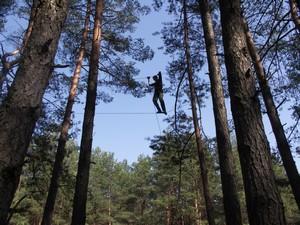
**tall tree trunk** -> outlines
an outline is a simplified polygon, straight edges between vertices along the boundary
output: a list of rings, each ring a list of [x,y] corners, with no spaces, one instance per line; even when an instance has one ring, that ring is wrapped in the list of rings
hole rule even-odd
[[[31,11],[27,28],[24,35],[22,45],[20,48],[20,52],[23,52],[24,48],[27,46],[29,38],[32,32],[33,27],[35,20],[38,4],[38,0],[33,0],[32,5]]]
[[[82,132],[82,136],[80,150],[80,154],[79,158],[74,199],[73,206],[72,225],[85,225],[86,209],[86,204],[88,187],[89,175],[91,153],[93,134],[93,127],[95,111],[96,100],[97,92],[98,70],[98,64],[100,52],[100,45],[102,29],[101,28],[103,12],[104,4],[104,0],[96,0],[96,9],[94,21],[93,37],[91,54],[90,59],[90,67],[89,71],[87,93],[86,102]]]
[[[112,214],[112,205],[111,207],[112,203],[112,200],[111,195],[112,197],[111,188],[111,184],[109,184],[109,193],[108,208],[108,215],[109,221],[108,225],[112,225],[112,218],[111,220]]]
[[[258,54],[253,40],[246,21],[247,20],[243,19],[249,52],[252,59],[260,87],[266,108],[267,112],[277,144],[283,163],[285,169],[292,189],[294,195],[299,209],[300,209],[300,177],[294,160],[291,152],[289,144],[287,139],[276,107],[273,98],[263,66],[259,54]]]
[[[195,222],[196,225],[201,225],[201,212],[199,207],[198,196],[196,196],[194,200],[194,204],[196,217]]]
[[[18,184],[24,160],[36,122],[40,114],[43,95],[53,70],[53,63],[60,35],[67,13],[68,0],[54,0],[52,1],[41,1],[37,9],[32,32],[28,41],[28,45],[24,48],[23,56],[14,81],[3,103],[0,107],[0,224],[6,224],[6,220],[13,197]]]
[[[256,92],[254,76],[250,74],[251,60],[247,46],[241,14],[240,4],[240,0],[220,0],[221,19],[225,57],[225,61],[227,72],[231,106],[236,132],[238,148],[244,183],[249,221],[251,225],[270,225],[268,224],[279,225],[286,224],[283,206],[275,181],[275,177],[272,165],[269,145],[264,131],[260,109],[259,101]]]
[[[227,224],[233,224],[238,225],[242,224],[242,219],[240,206],[234,173],[234,166],[232,149],[227,119],[226,109],[222,84],[219,61],[218,63],[217,51],[213,26],[208,0],[198,0],[201,13],[201,17],[205,40],[208,64],[212,98],[215,122],[217,142],[220,166],[222,186],[224,207],[225,215]]]
[[[75,99],[79,81],[80,76],[81,68],[83,62],[85,51],[85,47],[87,39],[89,27],[89,22],[91,11],[91,1],[87,0],[87,8],[83,33],[82,34],[82,39],[75,68],[73,75],[69,94],[64,116],[63,121],[61,126],[61,130],[59,138],[55,161],[53,169],[47,198],[45,206],[41,225],[51,225],[51,222],[55,204],[57,193],[59,186],[59,180],[63,170],[63,161],[65,157],[66,151],[65,147],[68,137],[68,133],[70,126],[71,122],[71,118],[73,106]]]
[[[172,219],[170,218],[172,218],[171,207],[168,205],[166,208],[166,225],[173,225],[171,223]]]
[[[205,159],[204,148],[204,144],[201,135],[197,114],[196,97],[194,84],[193,77],[193,71],[191,63],[190,53],[188,23],[187,13],[186,6],[186,0],[183,0],[183,6],[184,28],[184,39],[185,53],[187,69],[190,91],[190,95],[192,111],[193,121],[195,132],[197,146],[197,150],[199,161],[200,170],[202,179],[203,190],[206,207],[207,217],[209,225],[215,225],[214,219],[214,215],[212,202],[209,189],[208,180],[208,173],[206,164]]]
[[[300,32],[300,16],[298,16],[298,11],[300,11],[300,7],[298,4],[298,8],[297,10],[297,5],[296,0],[289,0],[289,3],[291,12],[291,16],[294,23],[299,32]]]

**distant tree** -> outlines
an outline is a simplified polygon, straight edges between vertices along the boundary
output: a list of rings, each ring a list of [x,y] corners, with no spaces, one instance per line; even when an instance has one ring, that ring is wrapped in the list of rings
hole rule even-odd
[[[43,207],[49,182],[49,176],[51,176],[51,170],[53,162],[55,158],[56,142],[56,135],[53,133],[45,133],[40,136],[35,135],[29,148],[28,155],[25,160],[24,168],[22,174],[19,187],[13,202],[13,206],[10,215],[11,218],[9,224],[13,225],[26,224],[40,224],[42,217]],[[52,224],[68,224],[70,211],[72,204],[73,187],[75,182],[77,155],[78,148],[73,141],[67,142],[68,157],[64,160],[65,166],[61,178],[61,184],[60,191],[57,196],[57,203],[58,207],[56,209]]]
[[[187,73],[188,77],[190,92],[190,97],[192,112],[195,134],[197,146],[198,157],[200,169],[202,185],[203,187],[203,192],[206,205],[206,210],[208,222],[211,225],[215,225],[213,204],[209,189],[208,177],[208,173],[205,156],[204,151],[204,144],[202,136],[201,138],[201,133],[199,123],[197,112],[196,100],[196,91],[194,82],[193,77],[194,76],[190,52],[188,18],[187,9],[187,5],[186,0],[183,0],[182,11],[183,9],[183,19],[184,41],[185,60]]]
[[[300,212],[297,206],[297,203],[293,194],[293,192],[290,185],[289,184],[288,178],[284,167],[279,155],[280,154],[272,154],[273,169],[275,173],[276,177],[276,182],[279,188],[280,193],[284,204],[285,209],[285,213],[287,221],[287,224],[295,224],[299,223],[300,219]]]
[[[153,161],[154,175],[154,180],[153,187],[155,199],[152,204],[153,209],[150,215],[154,215],[154,224],[167,224],[166,220],[171,224],[181,224],[185,223],[190,224],[201,224],[202,221],[207,223],[206,208],[201,181],[198,158],[196,148],[197,148],[195,138],[191,136],[193,133],[179,134],[175,132],[167,132],[162,136],[154,137],[151,141],[151,147],[154,151]],[[224,221],[221,197],[220,181],[218,173],[215,169],[216,162],[210,151],[205,148],[205,154],[209,177],[210,189],[215,205],[218,205],[214,219],[219,223],[223,223]]]

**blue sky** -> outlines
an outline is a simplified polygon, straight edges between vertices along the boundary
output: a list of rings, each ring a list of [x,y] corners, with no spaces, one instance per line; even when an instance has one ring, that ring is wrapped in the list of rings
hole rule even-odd
[[[152,154],[147,138],[160,134],[167,125],[164,121],[165,114],[155,114],[155,109],[152,102],[152,92],[141,98],[137,98],[127,95],[110,93],[114,98],[114,102],[107,104],[102,102],[97,105],[94,125],[94,132],[93,147],[99,147],[104,151],[113,152],[117,160],[127,159],[129,163],[134,162],[140,154],[148,155]],[[145,43],[151,46],[155,53],[153,60],[142,63],[138,63],[137,66],[140,71],[140,78],[155,74],[160,70],[163,76],[164,82],[167,85],[165,68],[168,66],[169,57],[163,54],[163,50],[157,49],[163,45],[159,36],[151,35],[155,32],[161,30],[163,22],[167,22],[170,18],[164,10],[158,12],[152,11],[149,15],[142,17],[140,22],[137,26],[135,36],[144,38]],[[214,121],[212,112],[211,99],[206,100],[206,107],[202,109],[203,125],[205,133],[212,138],[215,134]],[[274,139],[268,120],[264,115],[264,121],[268,138],[272,146],[276,146]],[[175,98],[165,95],[166,106],[169,114],[173,114]],[[76,121],[82,121],[83,117],[83,105],[79,105],[75,107],[75,115]],[[283,125],[284,123],[291,124],[291,119],[286,110],[280,112]],[[19,24],[13,21],[9,21],[9,25],[10,29],[18,29]],[[151,5],[152,0],[144,0],[143,3]],[[298,155],[296,161],[300,170],[300,160]],[[229,106],[229,102],[227,99],[227,108],[230,117]],[[203,67],[203,74],[207,71],[206,65]],[[77,143],[80,144],[80,135],[78,135]],[[138,113],[136,114],[125,114],[127,113]],[[1,41],[4,37],[0,37]],[[81,128],[81,123],[78,127]],[[295,145],[300,145],[300,142]],[[102,75],[100,72],[100,79]]]
[[[163,120],[166,118],[164,114],[157,115],[152,102],[152,93],[147,94],[144,98],[135,98],[129,95],[110,93],[114,98],[114,101],[108,104],[101,102],[97,106],[95,120],[93,146],[98,147],[105,151],[114,152],[115,156],[118,160],[126,159],[130,162],[135,161],[140,154],[151,155],[152,151],[148,147],[149,143],[146,139],[155,135],[159,135],[166,126]],[[168,63],[168,57],[164,55],[162,50],[158,50],[163,44],[159,36],[151,35],[162,28],[162,22],[167,19],[166,12],[153,12],[149,15],[142,17],[140,22],[137,26],[136,32],[134,36],[143,38],[146,44],[150,46],[155,52],[154,58],[150,61],[142,63],[137,63],[137,67],[140,71],[139,80],[142,79],[147,82],[146,76],[156,75],[161,70],[164,83],[167,83],[165,70]],[[167,111],[174,110],[174,99],[166,94],[164,97],[166,103]],[[81,115],[76,115],[77,120],[81,120],[78,116],[84,117]],[[117,114],[119,113],[138,113],[136,114]],[[77,111],[82,111],[82,109],[77,109]],[[107,114],[98,114],[100,113],[109,113]],[[145,114],[138,114],[140,113],[147,113]],[[146,1],[150,3],[152,1]],[[101,77],[101,73],[98,75]]]
[[[111,93],[114,97],[114,101],[108,104],[100,103],[96,109],[96,113],[114,113],[112,114],[96,114],[95,121],[93,147],[97,146],[106,151],[113,152],[115,156],[118,160],[126,159],[130,162],[134,162],[140,154],[148,155],[152,154],[147,138],[155,135],[159,135],[167,125],[163,120],[166,117],[162,114],[156,115],[154,107],[152,103],[152,94],[149,94],[144,97],[139,99],[128,95],[115,94]],[[138,63],[138,68],[141,72],[140,77],[156,74],[158,71],[162,71],[165,85],[166,83],[166,68],[170,59],[169,57],[163,54],[163,50],[157,48],[164,46],[158,34],[154,37],[153,33],[161,30],[163,23],[171,19],[164,10],[158,12],[152,11],[149,15],[142,17],[140,22],[137,27],[135,36],[144,38],[146,44],[150,45],[155,52],[153,60],[142,63]],[[206,107],[202,109],[203,125],[205,133],[210,137],[215,137],[215,132],[212,108],[210,97],[206,102]],[[267,136],[271,146],[276,146],[269,122],[268,118],[264,115],[264,122]],[[174,106],[175,98],[165,94],[166,105],[170,115],[174,113]],[[283,110],[280,112],[283,125],[284,123],[290,124],[292,121],[287,111]],[[295,159],[299,170],[300,170],[300,160],[298,155]],[[116,114],[125,112],[126,113],[154,113],[152,114]],[[227,107],[230,119],[230,109],[229,100],[227,100]],[[208,71],[205,65],[201,75]],[[152,3],[148,0],[142,2]]]

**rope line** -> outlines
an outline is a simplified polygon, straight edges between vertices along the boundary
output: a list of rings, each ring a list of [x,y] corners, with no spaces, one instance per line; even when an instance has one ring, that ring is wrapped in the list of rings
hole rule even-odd
[[[148,112],[96,112],[95,115],[151,115],[156,114],[158,113]],[[74,114],[85,114],[82,112],[77,112]]]
[[[155,114],[157,117],[157,114],[162,114],[164,113],[148,112],[96,112],[95,115],[151,115]],[[74,112],[74,114],[84,114],[84,112]],[[172,110],[168,111],[166,112],[168,113],[172,111]]]
[[[156,109],[154,105],[153,104],[154,111],[156,118],[157,123],[159,132],[160,132],[160,137],[161,135],[161,129],[158,117],[157,113],[155,113],[156,111]]]
[[[161,130],[160,123],[159,122],[157,113],[155,114],[158,127],[160,134],[161,137]]]

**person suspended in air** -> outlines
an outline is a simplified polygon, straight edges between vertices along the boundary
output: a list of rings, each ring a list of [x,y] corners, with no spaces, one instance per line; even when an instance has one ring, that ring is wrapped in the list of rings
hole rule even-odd
[[[157,113],[162,113],[167,114],[165,104],[163,98],[163,91],[162,76],[160,71],[158,74],[153,76],[154,83],[150,83],[150,76],[146,78],[148,78],[148,84],[153,87],[154,87],[154,89],[153,102],[157,110]],[[159,99],[160,104],[159,106],[158,101]]]

